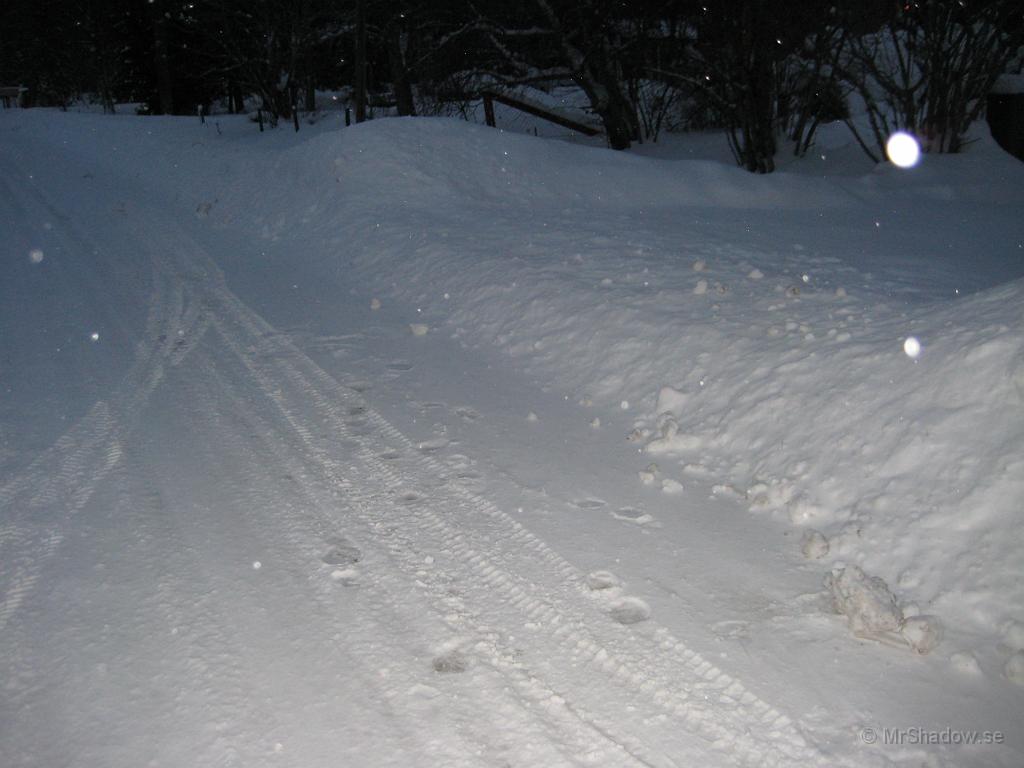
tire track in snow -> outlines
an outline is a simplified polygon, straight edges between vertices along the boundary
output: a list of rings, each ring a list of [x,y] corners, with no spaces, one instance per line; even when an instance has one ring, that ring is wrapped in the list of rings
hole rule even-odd
[[[409,535],[391,521],[390,512],[396,511],[395,520],[408,510],[393,507],[394,498],[385,499],[389,513],[381,514],[379,500],[361,497],[345,478],[346,471],[331,464],[328,455],[318,445],[312,428],[307,427],[290,407],[277,383],[265,377],[255,365],[253,356],[240,347],[234,335],[224,334],[219,317],[213,321],[221,336],[278,409],[302,444],[305,461],[296,468],[309,483],[311,467],[320,467],[328,482],[335,487],[344,489],[355,510],[361,512],[364,541],[374,542],[386,549],[392,562],[405,573],[410,583],[424,590],[428,586],[423,579],[431,580],[429,592],[434,610],[443,616],[456,635],[465,634],[467,623],[478,628],[474,635],[494,646],[491,664],[535,711],[535,716],[546,731],[555,731],[556,743],[568,741],[569,764],[580,764],[570,756],[585,756],[583,764],[604,765],[675,765],[675,763],[654,762],[638,757],[643,750],[638,744],[632,753],[594,724],[580,719],[559,695],[535,677],[524,674],[517,652],[500,644],[498,635],[483,628],[481,620],[464,609],[454,610],[450,586],[459,580],[440,579],[424,570],[422,557],[418,554],[423,548],[423,528],[415,526]],[[595,736],[610,741],[607,747],[595,746]],[[368,512],[375,505],[379,508],[375,515]],[[546,759],[544,765],[558,765]],[[509,679],[508,671],[518,672]],[[357,472],[356,467],[345,467]]]
[[[136,347],[136,358],[124,381],[108,399],[97,402],[84,417],[0,489],[0,631],[6,626],[35,586],[40,574],[61,545],[67,520],[86,505],[98,485],[122,458],[122,438],[133,428],[136,417],[162,379],[165,364],[179,365],[205,331],[208,323],[193,292],[188,295],[180,282],[162,271],[163,261],[150,260],[152,283],[144,332]],[[105,262],[104,250],[63,216],[21,171],[14,170],[6,160],[0,164],[0,184],[7,204],[22,221],[62,220],[58,236],[67,252],[91,253],[90,264],[101,272],[116,273],[116,267]],[[90,270],[76,270],[77,278],[101,295],[107,292]],[[122,328],[124,324],[114,309],[111,327]],[[24,179],[17,189],[8,182],[16,174]],[[118,301],[101,303],[116,306]]]
[[[520,701],[508,695],[504,671],[472,675],[472,694],[463,687],[454,690],[432,670],[428,658],[413,658],[412,650],[396,642],[395,637],[415,626],[420,631],[432,625],[450,626],[450,606],[434,604],[432,613],[425,619],[420,602],[407,603],[416,574],[399,580],[394,571],[407,573],[411,570],[395,560],[408,558],[409,549],[380,548],[375,531],[353,523],[352,499],[339,495],[333,479],[311,470],[317,466],[308,455],[308,445],[302,441],[294,442],[295,432],[267,422],[249,398],[234,394],[239,386],[222,377],[216,369],[203,374],[220,381],[220,391],[233,399],[229,409],[240,414],[272,459],[262,466],[286,470],[290,476],[303,478],[289,489],[300,503],[275,517],[276,531],[288,539],[300,562],[318,562],[325,542],[339,536],[351,541],[355,528],[363,535],[355,540],[367,556],[360,563],[360,569],[368,571],[356,589],[369,593],[358,602],[358,622],[344,626],[341,640],[346,654],[356,657],[355,670],[393,669],[401,659],[412,659],[415,667],[397,682],[383,687],[379,680],[357,674],[369,690],[379,690],[382,699],[410,714],[407,698],[421,690],[442,700],[446,718],[432,727],[445,737],[432,739],[421,749],[431,756],[431,765],[461,765],[468,755],[485,756],[496,752],[493,731],[473,732],[473,724],[481,721],[481,704],[500,709],[504,728],[529,744],[528,763],[547,766],[580,765],[579,755],[594,751],[589,732],[572,744],[541,738],[551,730],[551,714],[534,705],[525,709]],[[337,600],[339,586],[324,578],[314,581],[317,600],[329,613],[331,603]],[[605,755],[585,763],[604,765],[624,764]],[[399,721],[409,732],[397,742],[418,740],[405,718]],[[238,373],[231,377],[234,382],[250,375],[238,360]],[[492,764],[486,759],[471,759],[471,764]],[[219,368],[230,355],[217,355]],[[482,688],[488,692],[482,703],[477,700]],[[522,748],[513,756],[517,761],[524,757]],[[229,424],[220,424],[217,431],[231,429]],[[315,531],[316,541],[309,542],[309,531]]]
[[[572,646],[577,659],[608,676],[616,685],[646,699],[712,743],[722,754],[740,758],[739,763],[760,765],[821,764],[823,757],[809,745],[790,720],[663,629],[595,633],[593,616],[580,608],[585,592],[584,576],[506,514],[460,487],[447,485],[432,504],[452,503],[444,517],[422,507],[414,517],[405,512],[405,522],[419,533],[452,542],[446,551],[472,576],[465,581],[477,581],[503,597],[502,603],[519,607],[529,619],[560,626],[559,640]],[[339,385],[223,287],[217,287],[214,323],[298,433],[330,475],[351,492],[355,490],[340,467],[332,467],[327,453],[317,447],[317,441],[302,412],[312,405],[318,422],[330,424],[334,431],[361,444],[363,461],[391,492],[411,483],[376,457],[380,442],[391,441],[413,451],[412,443],[371,410],[364,411],[376,432],[368,436],[352,431],[344,417],[345,408],[366,408],[359,397]],[[420,480],[442,477],[445,469],[429,456],[417,456],[412,469]],[[454,510],[476,525],[482,517],[491,524],[485,537],[449,523]],[[523,575],[540,565],[559,577],[552,591]],[[532,550],[532,555],[513,572],[494,563],[509,560],[509,553]],[[366,507],[388,504],[389,497],[370,492],[365,494]],[[401,516],[402,508],[391,504],[390,512]],[[251,353],[256,350],[273,353],[262,358]]]
[[[122,458],[122,441],[136,426],[137,417],[163,378],[165,364],[178,365],[188,354],[207,328],[207,320],[200,317],[194,302],[188,302],[180,290],[174,290],[171,303],[166,304],[160,292],[154,296],[147,325],[151,345],[141,344],[139,357],[122,385],[109,401],[99,401],[88,414],[0,490],[0,507],[5,521],[0,532],[0,629],[7,624],[31,591],[40,574],[59,547],[67,521],[87,504],[97,486]]]

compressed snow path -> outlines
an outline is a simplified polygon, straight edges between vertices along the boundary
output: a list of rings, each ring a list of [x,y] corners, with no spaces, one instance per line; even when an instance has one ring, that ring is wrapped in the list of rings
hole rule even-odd
[[[685,380],[652,381],[650,369],[623,364],[607,340],[624,315],[596,296],[615,288],[616,273],[533,268],[551,254],[521,255],[514,270],[477,258],[538,220],[495,219],[501,226],[471,248],[504,192],[458,176],[454,160],[493,154],[501,135],[427,120],[381,126],[346,148],[345,163],[323,161],[331,134],[282,154],[270,184],[250,125],[244,138],[195,140],[183,121],[92,119],[35,112],[9,117],[0,155],[1,211],[13,278],[5,286],[5,444],[0,485],[0,764],[143,765],[1016,765],[1019,688],[989,672],[1003,650],[973,648],[948,660],[856,644],[819,590],[824,567],[786,560],[783,528],[747,520],[732,479],[704,466],[708,487],[623,440],[636,407],[645,415],[663,382],[663,405],[684,422]],[[805,182],[784,178],[766,192],[749,188],[748,176],[709,164],[694,164],[690,181],[626,157],[570,172],[566,147],[518,142],[522,189],[564,173],[566,185],[541,190],[544,205],[566,204],[554,243],[604,211],[604,191],[653,206],[672,193],[689,206],[762,208],[774,216]],[[1001,728],[1011,743],[999,749],[949,751],[867,743],[859,729],[896,724]],[[596,386],[570,403],[521,382],[494,360],[438,338],[440,329],[467,326],[568,389]],[[540,290],[523,306],[513,282],[552,280],[577,322]],[[706,326],[710,343],[754,348],[734,322]],[[722,279],[722,263],[684,271],[715,297]],[[762,261],[728,280],[764,283],[773,273]],[[843,190],[812,181],[823,206],[842,207]],[[594,234],[593,246],[614,250],[614,232]],[[204,228],[211,217],[235,229],[219,237]],[[522,334],[535,321],[550,327],[545,339]],[[655,458],[650,489],[635,478]],[[309,327],[289,328],[271,320],[301,318]],[[652,416],[636,420],[671,437]]]
[[[120,270],[101,243],[106,237],[127,246],[149,272],[146,323],[136,341],[137,357],[120,385],[0,491],[4,512],[0,623],[4,632],[3,764],[8,765],[272,765],[279,752],[292,765],[485,765],[507,760],[534,765],[826,765],[787,717],[652,620],[639,633],[627,627],[639,618],[590,588],[582,574],[536,536],[484,499],[453,482],[444,468],[368,406],[359,391],[336,382],[228,290],[216,265],[166,217],[139,204],[143,227],[129,221],[97,221],[89,239],[65,224],[60,260],[93,259],[92,269]],[[24,222],[69,218],[5,158],[4,183]]]

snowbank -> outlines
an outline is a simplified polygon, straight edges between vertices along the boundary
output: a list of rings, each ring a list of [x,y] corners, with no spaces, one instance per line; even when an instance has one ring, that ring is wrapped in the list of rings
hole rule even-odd
[[[299,230],[330,245],[323,257],[357,274],[470,343],[497,344],[531,372],[600,407],[628,399],[645,405],[637,433],[668,479],[707,478],[745,494],[753,511],[774,513],[823,533],[829,545],[821,563],[852,562],[960,630],[994,635],[1005,622],[1024,618],[1024,543],[1019,524],[1024,488],[1024,280],[1004,281],[1006,274],[1021,274],[1020,223],[1010,214],[1020,202],[1021,171],[985,144],[972,156],[929,159],[921,170],[901,176],[886,167],[858,180],[781,175],[763,178],[709,162],[664,162],[532,139],[446,120],[391,120],[317,137],[283,154],[268,176],[281,182],[226,209],[225,219],[255,218],[268,238]],[[982,230],[967,217],[979,200],[1004,228]],[[973,239],[980,253],[936,249],[959,238]],[[903,349],[907,336],[919,338],[922,352],[913,359]]]

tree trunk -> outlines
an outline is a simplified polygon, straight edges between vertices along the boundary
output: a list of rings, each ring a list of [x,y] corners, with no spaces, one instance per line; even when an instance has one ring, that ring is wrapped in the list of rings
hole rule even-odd
[[[233,77],[228,79],[227,89],[228,91],[228,103],[229,113],[234,114],[241,114],[245,110],[244,99],[237,82]]]
[[[173,84],[169,61],[166,17],[160,2],[150,2],[154,40],[154,63],[157,85],[157,106],[159,114],[173,114],[174,109],[173,98]]]
[[[775,119],[773,110],[774,92],[771,62],[758,53],[753,54],[746,92],[744,97],[743,124],[744,143],[743,148],[743,165],[747,170],[757,173],[770,173],[774,171],[774,157],[776,153]]]
[[[305,54],[305,84],[304,105],[307,112],[312,112],[316,110],[316,83],[314,75],[314,59],[312,47],[308,42]]]
[[[310,77],[306,82],[305,95],[305,111],[312,112],[316,110],[316,93],[314,80]]]
[[[410,79],[410,74],[406,65],[405,55],[402,44],[402,33],[398,26],[393,26],[387,32],[388,54],[397,109],[399,116],[416,116],[415,105]]]
[[[366,120],[367,92],[367,42],[366,19],[366,0],[357,0],[356,10],[357,14],[356,25],[355,68],[354,81],[356,122],[360,123]]]
[[[628,149],[640,131],[634,107],[622,91],[622,84],[606,62],[599,62],[595,60],[587,63],[576,79],[589,98],[592,107],[601,119],[611,148],[617,150]]]
[[[749,171],[756,173],[770,173],[774,171],[774,157],[777,148],[775,132],[776,120],[775,97],[775,74],[770,49],[773,42],[767,35],[763,6],[755,2],[746,2],[742,8],[745,51],[740,78],[741,89],[738,121],[742,136],[739,159],[742,166]]]

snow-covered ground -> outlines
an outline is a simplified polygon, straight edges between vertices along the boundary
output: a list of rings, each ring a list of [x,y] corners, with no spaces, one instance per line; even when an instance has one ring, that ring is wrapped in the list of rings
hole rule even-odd
[[[620,153],[436,119],[385,119],[343,130],[336,121],[260,134],[243,119],[192,120],[10,111],[0,114],[0,225],[5,255],[0,304],[0,764],[16,766],[859,765],[1018,766],[1024,759],[1024,410],[1024,167],[981,137],[963,157],[929,157],[914,170],[866,169],[842,132],[823,133],[818,153],[763,178],[723,165],[706,136]]]

